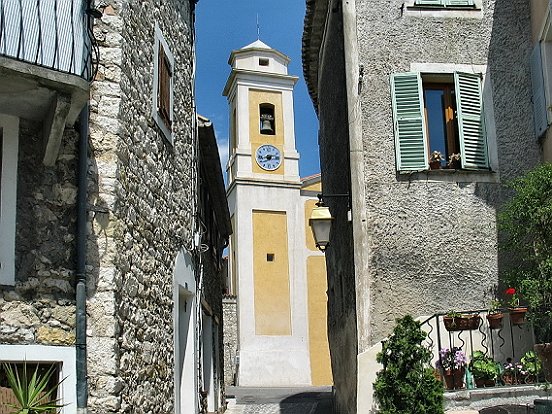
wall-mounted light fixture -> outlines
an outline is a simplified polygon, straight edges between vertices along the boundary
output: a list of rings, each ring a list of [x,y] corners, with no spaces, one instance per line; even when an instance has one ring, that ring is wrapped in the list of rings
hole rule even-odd
[[[329,211],[329,207],[324,204],[323,199],[325,197],[349,197],[349,194],[317,194],[319,200],[316,204],[309,219],[309,225],[311,228],[317,248],[324,253],[329,243],[330,232],[332,223],[334,219]]]

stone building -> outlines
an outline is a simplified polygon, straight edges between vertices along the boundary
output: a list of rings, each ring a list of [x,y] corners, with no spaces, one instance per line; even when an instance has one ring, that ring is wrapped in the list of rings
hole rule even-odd
[[[0,361],[54,364],[59,378],[66,378],[58,389],[66,413],[147,413],[192,413],[220,410],[223,391],[221,341],[222,252],[231,230],[213,129],[208,120],[196,116],[194,98],[194,1],[141,1],[111,0],[94,3],[86,0],[22,1],[0,1],[2,11],[0,49],[1,214],[0,219]]]
[[[323,255],[316,248],[307,222],[316,201],[316,194],[321,191],[319,175],[301,179],[299,175],[299,155],[295,147],[293,90],[298,77],[288,74],[289,57],[258,40],[253,43],[232,52],[229,61],[232,69],[223,92],[228,100],[231,123],[230,132],[227,193],[232,223],[236,230],[230,239],[229,260],[230,280],[229,293],[237,296],[237,307],[230,297],[226,301],[227,317],[237,319],[237,343],[232,340],[229,331],[226,356],[235,357],[236,365],[232,367],[237,384],[243,386],[291,386],[328,385],[332,383],[326,327],[326,275]]]
[[[487,309],[490,297],[486,294],[496,286],[499,271],[507,262],[499,253],[496,217],[498,208],[508,195],[502,184],[534,166],[541,158],[541,149],[535,132],[530,62],[532,46],[529,1],[455,0],[338,1],[332,0],[308,0],[303,39],[303,64],[309,90],[320,121],[319,135],[323,189],[329,193],[349,193],[349,200],[333,198],[324,199],[335,218],[326,255],[329,278],[329,337],[339,413],[369,413],[373,409],[372,392],[377,344],[391,332],[395,318],[410,313],[417,317],[455,310]],[[542,2],[542,14],[549,21],[549,7]]]

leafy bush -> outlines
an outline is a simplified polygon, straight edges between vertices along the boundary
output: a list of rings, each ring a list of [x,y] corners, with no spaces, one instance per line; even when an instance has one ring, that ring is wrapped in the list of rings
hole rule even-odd
[[[398,320],[391,337],[382,343],[382,350],[377,356],[377,361],[383,365],[383,369],[378,373],[374,384],[375,396],[379,404],[380,414],[444,414],[443,403],[443,384],[435,378],[433,369],[430,367],[431,355],[430,351],[421,344],[427,336],[420,328],[420,323],[408,315]]]
[[[492,358],[486,356],[483,352],[479,351],[475,351],[469,364],[470,370],[475,379],[490,380],[496,381],[500,373],[500,365],[495,362]]]
[[[508,185],[516,192],[513,198],[504,208],[499,215],[499,222],[507,237],[507,241],[503,246],[510,256],[518,259],[512,269],[503,276],[505,284],[516,289],[529,306],[529,319],[533,321],[537,342],[552,342],[552,164],[543,164]]]

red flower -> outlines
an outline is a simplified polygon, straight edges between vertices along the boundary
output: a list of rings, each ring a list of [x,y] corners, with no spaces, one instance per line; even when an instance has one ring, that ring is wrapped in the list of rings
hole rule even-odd
[[[506,288],[505,294],[508,295],[512,295],[516,294],[516,292],[515,288],[508,288],[507,290]]]

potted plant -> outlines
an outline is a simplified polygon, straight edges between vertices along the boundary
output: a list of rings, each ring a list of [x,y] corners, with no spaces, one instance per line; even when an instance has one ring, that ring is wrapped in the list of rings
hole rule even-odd
[[[450,155],[449,160],[447,166],[448,169],[460,169],[461,167],[461,154],[459,153],[454,153]]]
[[[437,151],[433,151],[430,155],[429,166],[430,164],[430,169],[434,170],[435,169],[440,169],[441,167],[441,163],[443,159],[441,152]]]
[[[453,311],[449,311],[443,318],[443,322],[445,327],[448,331],[453,331],[474,330],[478,328],[481,322],[481,318],[476,314],[464,314]]]
[[[490,306],[487,313],[486,317],[488,321],[489,327],[491,329],[498,329],[502,328],[503,313],[501,309],[501,302],[495,298],[495,299],[491,300]]]
[[[488,357],[481,351],[475,351],[470,361],[469,368],[474,378],[477,388],[488,387],[496,386],[496,381],[500,373],[500,367],[492,358]]]
[[[449,390],[463,388],[464,384],[465,366],[466,368],[467,360],[465,353],[458,347],[453,347],[452,349],[446,348],[442,348],[439,352],[439,359],[436,364],[437,368],[442,370],[445,381],[446,388]]]
[[[521,370],[521,374],[523,379],[525,383],[530,384],[535,383],[542,371],[542,365],[539,359],[534,351],[527,351],[520,361],[522,366]]]
[[[516,385],[521,378],[521,374],[522,366],[519,362],[514,362],[511,358],[507,358],[507,362],[503,364],[503,368],[502,379],[505,385]]]
[[[515,193],[511,201],[504,207],[499,216],[500,225],[505,234],[507,243],[503,246],[509,255],[517,259],[508,273],[501,275],[509,285],[517,289],[523,297],[529,308],[528,317],[533,323],[536,341],[535,351],[543,363],[543,369],[547,381],[552,381],[552,207],[552,163],[540,165],[536,168],[510,184]]]
[[[52,378],[56,367],[52,365],[48,368],[41,367],[37,364],[31,375],[26,362],[21,368],[14,364],[3,364],[3,366],[9,387],[13,392],[18,404],[6,404],[11,408],[15,410],[11,414],[26,414],[57,413],[65,405],[60,403],[56,396],[57,389],[63,380],[56,383],[52,384]]]
[[[443,414],[443,384],[436,379],[430,366],[431,352],[422,344],[428,335],[421,328],[420,323],[408,315],[398,320],[391,337],[382,343],[382,351],[376,355],[377,362],[382,363],[382,370],[378,372],[374,386],[374,394],[379,406],[379,414],[410,413],[422,413]]]
[[[510,316],[510,320],[513,325],[521,325],[525,323],[525,316],[527,312],[527,307],[521,306],[517,292],[515,288],[509,288],[505,290],[505,295],[510,296],[510,299],[508,300],[508,304]]]

